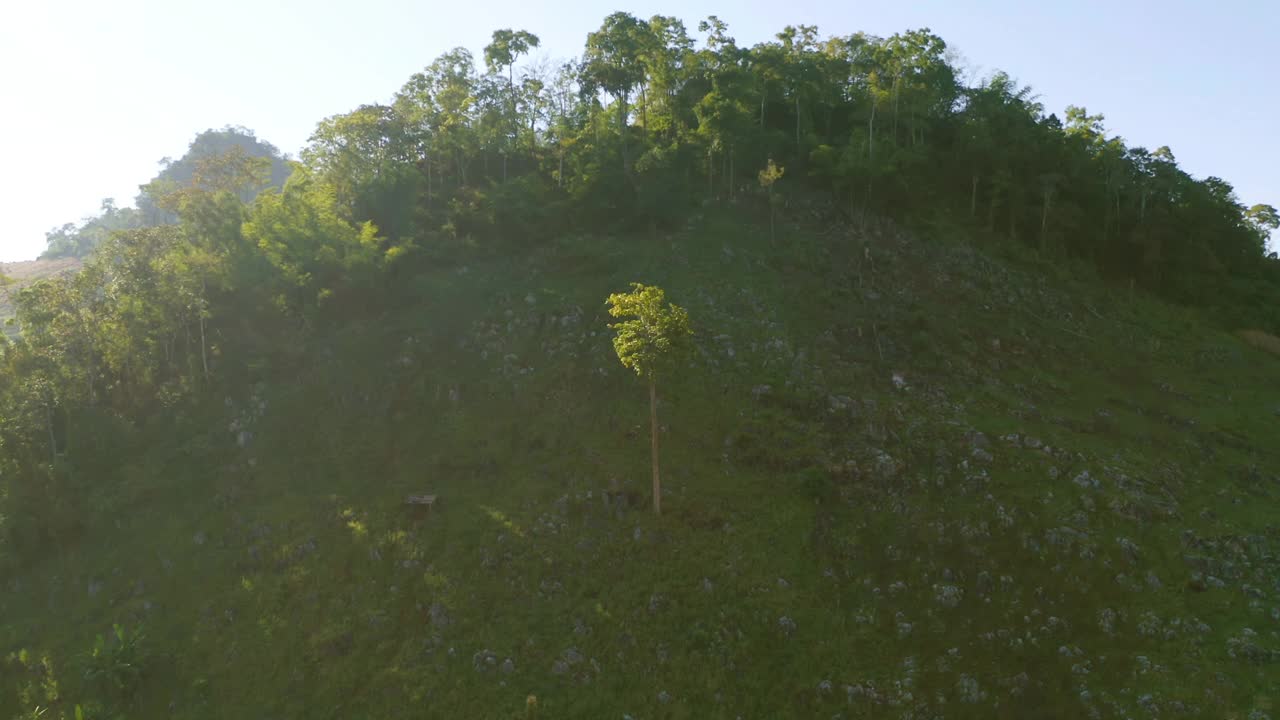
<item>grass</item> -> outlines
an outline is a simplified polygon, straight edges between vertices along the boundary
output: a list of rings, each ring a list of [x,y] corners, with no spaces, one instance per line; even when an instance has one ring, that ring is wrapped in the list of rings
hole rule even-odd
[[[1280,338],[1265,332],[1257,330],[1242,330],[1238,334],[1244,341],[1252,346],[1270,353],[1274,355],[1280,356]]]
[[[883,228],[865,233],[787,227],[773,246],[767,229],[714,213],[685,232],[658,238],[594,237],[429,269],[411,283],[403,312],[315,339],[309,367],[172,422],[140,430],[114,481],[88,483],[93,515],[85,539],[10,578],[0,599],[0,653],[25,648],[54,658],[66,703],[89,698],[134,717],[603,717],[668,718],[941,716],[987,718],[1178,715],[1243,718],[1274,703],[1277,589],[1278,368],[1262,350],[1177,309],[1068,276],[1051,279],[995,250]],[[647,512],[646,389],[611,356],[603,298],[634,280],[658,285],[689,310],[698,337],[687,373],[660,386],[666,515]],[[75,660],[115,625],[144,627],[149,660],[132,696],[116,698],[83,677]],[[249,449],[236,448],[227,423],[264,399]],[[431,490],[442,498],[429,516],[402,506],[403,495]],[[14,681],[0,678],[0,716],[18,712]],[[604,501],[615,480],[631,498],[625,509]],[[1252,654],[1236,641],[1247,627],[1257,632]]]
[[[0,324],[14,316],[13,297],[23,288],[38,280],[75,271],[81,266],[81,261],[75,258],[63,258],[55,260],[40,260],[9,263],[0,263]],[[10,282],[4,283],[4,278]]]

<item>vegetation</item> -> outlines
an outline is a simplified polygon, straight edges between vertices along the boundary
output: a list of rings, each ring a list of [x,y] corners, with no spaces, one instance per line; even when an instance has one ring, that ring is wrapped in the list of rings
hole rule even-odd
[[[631,293],[609,295],[608,301],[610,316],[634,318],[610,325],[616,333],[613,344],[616,353],[623,366],[634,371],[648,382],[649,395],[653,490],[652,500],[655,513],[661,515],[661,489],[659,463],[659,430],[657,410],[657,380],[660,370],[669,369],[691,332],[687,312],[675,304],[666,304],[664,291],[659,288],[633,283]]]
[[[127,207],[50,236],[50,253],[85,257],[80,270],[28,283],[15,293],[15,335],[0,352],[0,717],[389,717],[439,714],[464,717],[1117,716],[1265,717],[1273,711],[1277,632],[1280,369],[1270,351],[1280,330],[1280,262],[1263,245],[1280,220],[1270,206],[1242,207],[1225,180],[1190,178],[1166,149],[1129,148],[1083,108],[1047,116],[1028,90],[1001,73],[967,87],[930,31],[820,38],[815,27],[788,27],[772,42],[741,49],[716,17],[700,23],[697,43],[678,19],[613,13],[587,39],[582,58],[550,69],[520,65],[539,38],[525,31],[496,31],[480,72],[467,50],[445,52],[390,99],[323,120],[296,163],[237,128],[205,134]],[[655,517],[639,511],[645,464],[634,449],[644,423],[628,368],[649,382]],[[429,489],[443,499],[431,517],[411,516],[399,499]],[[656,448],[665,433],[669,466],[660,489]],[[681,337],[690,351],[657,376]],[[664,425],[656,423],[656,379],[663,381]]]

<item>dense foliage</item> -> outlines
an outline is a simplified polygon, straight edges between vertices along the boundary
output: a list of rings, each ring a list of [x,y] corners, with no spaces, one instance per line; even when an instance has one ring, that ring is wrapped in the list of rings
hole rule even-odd
[[[114,232],[177,222],[177,218],[158,204],[159,197],[176,189],[189,186],[197,181],[196,172],[202,160],[230,153],[265,159],[269,162],[269,175],[266,181],[270,186],[281,187],[291,171],[289,163],[276,147],[257,138],[251,130],[239,127],[227,127],[220,130],[207,130],[198,134],[183,157],[176,160],[165,158],[160,160],[161,172],[141,189],[135,200],[136,207],[117,207],[114,199],[104,199],[99,213],[84,220],[81,224],[67,223],[46,233],[47,247],[41,258],[45,260],[69,257],[85,258]],[[260,188],[244,187],[242,201],[251,201]]]

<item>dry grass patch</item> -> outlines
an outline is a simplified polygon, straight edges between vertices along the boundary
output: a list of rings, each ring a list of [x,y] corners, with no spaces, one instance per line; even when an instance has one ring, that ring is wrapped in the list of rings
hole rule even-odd
[[[1280,337],[1258,330],[1251,330],[1242,330],[1238,332],[1239,337],[1249,344],[1255,347],[1271,353],[1280,357]]]

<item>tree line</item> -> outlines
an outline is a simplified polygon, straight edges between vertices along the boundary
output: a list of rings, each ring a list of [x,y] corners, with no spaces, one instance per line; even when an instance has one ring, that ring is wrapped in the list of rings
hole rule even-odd
[[[8,486],[9,501],[25,493],[35,509],[57,480],[56,468],[91,448],[102,423],[150,417],[247,375],[245,358],[283,355],[318,327],[384,303],[399,267],[459,241],[530,244],[568,232],[676,228],[707,204],[768,213],[771,233],[791,215],[837,222],[884,214],[928,227],[943,224],[980,240],[1024,245],[1055,260],[1087,263],[1103,276],[1275,331],[1280,286],[1280,260],[1266,254],[1266,239],[1280,219],[1271,205],[1244,206],[1224,179],[1193,177],[1179,167],[1170,148],[1130,147],[1084,107],[1048,115],[1031,90],[1002,73],[967,84],[943,39],[924,28],[882,37],[861,33],[823,37],[813,25],[788,26],[772,40],[745,48],[714,15],[696,24],[696,36],[677,18],[616,13],[587,36],[581,57],[565,62],[530,61],[540,38],[524,30],[497,30],[479,60],[464,48],[449,50],[409,78],[392,98],[322,120],[296,162],[241,129],[211,130],[142,190],[135,209],[105,205],[100,216],[50,233],[48,256],[86,256],[83,272],[25,288],[16,301],[20,338],[3,346],[0,367],[0,477],[38,479]],[[26,542],[44,542],[56,522],[32,531]]]

